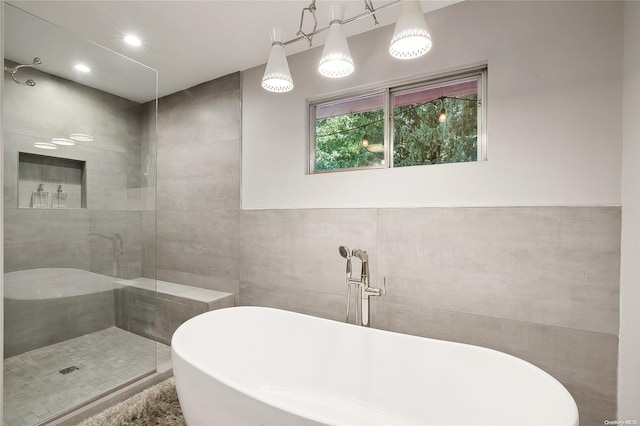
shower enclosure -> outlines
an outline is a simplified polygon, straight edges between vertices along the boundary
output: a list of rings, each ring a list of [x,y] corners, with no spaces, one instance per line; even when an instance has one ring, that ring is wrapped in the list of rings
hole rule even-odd
[[[146,283],[155,283],[155,184],[156,71],[4,3],[3,151],[4,155],[4,351],[3,426],[46,424],[144,377],[150,377],[157,369],[157,353],[168,350],[155,342],[155,298],[137,296],[141,293],[130,286],[132,278],[147,277]]]

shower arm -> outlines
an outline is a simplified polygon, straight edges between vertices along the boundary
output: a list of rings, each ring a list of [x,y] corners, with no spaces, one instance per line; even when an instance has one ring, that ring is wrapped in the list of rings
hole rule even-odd
[[[21,64],[14,67],[9,67],[5,65],[4,70],[8,72],[13,80],[18,84],[24,86],[29,86],[31,87],[36,85],[36,81],[29,79],[24,82],[19,81],[16,77],[16,75],[19,69],[25,67],[33,67],[42,64],[42,60],[38,57],[34,57],[32,64]]]

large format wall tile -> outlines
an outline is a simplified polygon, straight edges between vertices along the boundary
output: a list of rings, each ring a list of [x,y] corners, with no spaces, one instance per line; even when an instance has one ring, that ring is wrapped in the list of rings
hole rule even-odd
[[[339,321],[345,321],[346,312],[344,296],[335,294],[292,287],[282,286],[275,284],[265,285],[265,283],[255,284],[241,282],[240,287],[240,305],[245,306],[264,306],[292,311],[301,313]]]
[[[5,317],[11,321],[5,321],[4,338],[4,357],[6,358],[46,346],[78,337],[83,335],[114,326],[114,291],[101,291],[78,296],[29,300],[5,299]]]
[[[235,73],[159,99],[158,142],[158,168],[157,172],[158,194],[156,278],[163,280],[234,293],[236,300],[239,294],[239,228],[241,151],[240,146],[240,73]],[[148,264],[154,257],[145,248],[143,268],[144,277],[155,270]],[[149,247],[149,238],[143,237],[144,247]]]
[[[240,209],[240,139],[235,140],[195,145],[163,145],[158,151],[158,170],[159,184],[162,189],[158,194],[158,210],[200,210],[223,209]]]
[[[240,110],[241,106],[240,91],[240,73],[234,73],[184,90],[160,99],[158,113],[158,134],[160,138],[158,148],[177,144],[181,146],[193,145],[238,139],[240,135]]]
[[[617,334],[618,328],[620,234],[620,208],[597,208],[527,207],[523,208],[467,208],[379,209],[378,249],[379,253],[379,273],[386,277],[389,289],[388,300],[434,308]]]
[[[86,210],[20,209],[5,209],[4,220],[4,271],[8,272],[26,269],[43,268],[73,268],[90,270],[90,243],[88,235],[90,231],[90,223],[89,214]]]
[[[157,256],[158,268],[163,269],[174,270],[215,277],[234,278],[238,276],[238,217],[237,212],[230,210],[159,210],[158,215],[157,237],[158,247]]]
[[[567,387],[578,404],[581,425],[602,425],[605,419],[616,419],[617,353],[618,337],[614,334],[601,333],[534,323],[501,319],[492,317],[425,308],[420,306],[393,303],[379,299],[372,302],[372,327],[438,339],[478,345],[502,351],[526,360],[547,371]]]
[[[620,209],[605,207],[528,207],[520,208],[338,209],[314,210],[258,210],[241,212],[240,231],[240,305],[268,306],[344,321],[346,302],[344,280],[344,260],[337,254],[337,247],[342,244],[371,250],[373,285],[381,286],[383,277],[387,279],[388,295],[372,299],[372,326],[387,330],[480,345],[510,353],[540,366],[562,382],[577,400],[582,425],[601,425],[605,419],[615,419],[616,409],[618,302],[618,265],[620,253]],[[354,260],[354,270],[359,271],[359,262]]]
[[[44,209],[6,209],[5,214],[5,272],[37,268],[76,268],[114,276],[117,272],[121,272],[121,277],[132,278],[138,277],[142,262],[141,239],[141,211],[104,211],[77,209]],[[117,233],[123,240],[123,253],[119,254],[120,265],[116,264],[113,239]]]
[[[376,284],[376,244],[375,240],[376,220],[376,211],[372,209],[348,209],[312,210],[282,210],[242,211],[240,231],[241,245],[241,259],[240,278],[241,282],[267,286],[276,285],[335,294],[346,294],[345,277],[346,261],[340,255],[337,248],[342,244],[354,249],[359,248],[368,251],[371,265],[372,285]],[[354,258],[352,262],[354,279],[360,276],[360,261]]]

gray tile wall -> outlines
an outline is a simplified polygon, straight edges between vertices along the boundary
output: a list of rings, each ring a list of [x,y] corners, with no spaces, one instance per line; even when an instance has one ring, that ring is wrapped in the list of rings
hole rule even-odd
[[[72,267],[112,275],[114,258],[111,241],[87,234],[98,233],[109,235],[120,234],[124,240],[124,275],[128,278],[140,277],[142,267],[142,218],[144,209],[154,208],[154,188],[145,181],[147,170],[153,170],[155,136],[148,131],[142,136],[142,123],[152,130],[154,121],[150,113],[148,122],[142,122],[143,110],[140,104],[118,97],[33,69],[25,69],[25,78],[32,78],[38,82],[36,86],[27,88],[13,84],[5,73],[4,114],[4,145],[5,271],[49,267]],[[86,161],[86,186],[87,208],[58,210],[18,209],[18,152],[23,152]],[[96,139],[92,142],[79,142],[73,147],[61,147],[54,151],[45,151],[33,147],[34,141],[48,141],[53,137],[68,137],[71,132],[91,133]]]
[[[6,299],[4,304],[5,328],[4,357],[8,358],[22,353],[78,337],[89,333],[108,328],[114,326],[114,291],[104,291],[78,296],[38,300],[22,300]]]
[[[340,244],[369,250],[374,285],[381,286],[383,276],[387,279],[388,295],[372,301],[372,327],[417,335],[480,345],[506,352],[527,360],[551,373],[568,388],[578,403],[582,425],[601,425],[605,419],[614,419],[616,412],[620,231],[620,209],[615,207],[525,207],[515,208],[337,209],[315,210],[272,210],[242,211],[240,225],[240,304],[271,306],[343,321],[345,313],[344,259],[337,253]],[[359,270],[359,262],[354,260],[354,270]]]
[[[235,73],[159,99],[158,113],[158,136],[157,262],[156,277],[162,280],[234,293],[237,297],[239,290],[238,264],[239,252],[238,231],[240,200],[240,147],[241,117],[240,73]],[[143,267],[145,276],[154,269],[145,263]],[[143,253],[144,262],[150,262],[152,257]]]

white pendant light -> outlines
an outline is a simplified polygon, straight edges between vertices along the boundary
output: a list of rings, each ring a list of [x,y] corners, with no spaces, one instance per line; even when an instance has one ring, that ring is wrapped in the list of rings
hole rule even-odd
[[[332,13],[329,31],[322,54],[318,70],[322,75],[333,78],[338,78],[350,75],[354,70],[353,60],[350,53],[346,39],[342,30],[342,21],[344,13],[344,6],[340,4],[332,5]]]
[[[400,59],[409,59],[416,58],[425,54],[430,50],[432,43],[424,18],[422,10],[418,1],[410,0],[403,0],[401,4],[399,15],[389,49],[389,53],[394,57]]]
[[[285,38],[283,29],[278,27],[274,27],[271,32],[272,47],[262,81],[262,87],[268,91],[281,93],[290,91],[294,87],[283,44]]]

